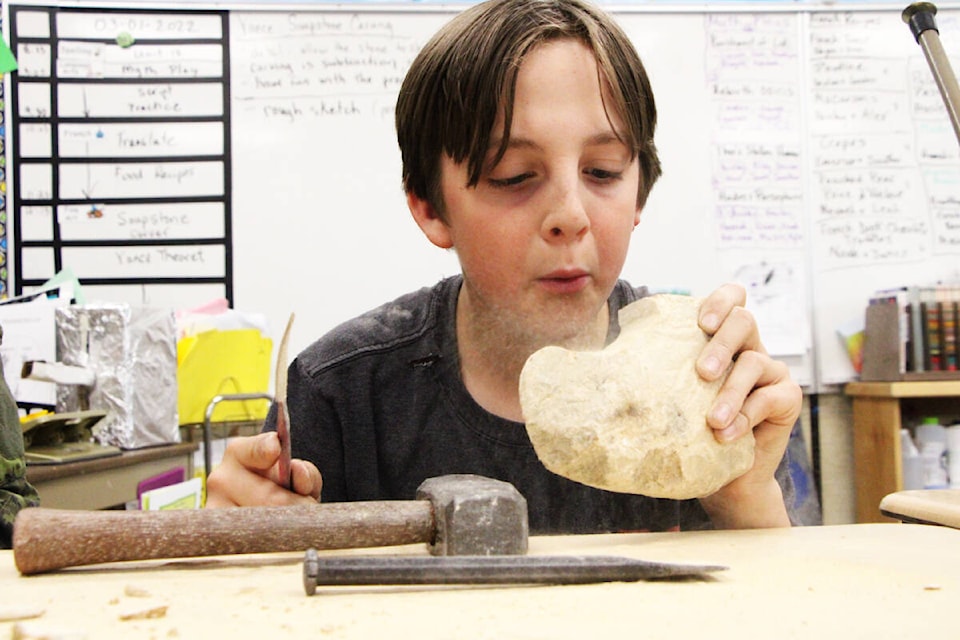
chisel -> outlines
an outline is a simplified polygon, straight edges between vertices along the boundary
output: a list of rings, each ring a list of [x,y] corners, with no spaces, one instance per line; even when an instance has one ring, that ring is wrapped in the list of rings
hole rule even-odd
[[[306,595],[314,595],[317,586],[461,584],[578,584],[606,582],[630,582],[678,577],[694,577],[727,569],[723,566],[651,562],[616,556],[353,556],[321,557],[315,549],[308,549],[305,555],[303,566],[303,579]]]

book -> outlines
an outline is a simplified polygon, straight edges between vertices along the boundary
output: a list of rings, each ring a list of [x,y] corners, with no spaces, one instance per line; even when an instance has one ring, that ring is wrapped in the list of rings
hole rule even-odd
[[[900,313],[896,303],[886,300],[873,300],[866,308],[865,318],[862,364],[860,375],[862,381],[898,380],[904,375],[903,368],[905,363],[901,359],[902,335],[900,329]]]
[[[958,307],[958,302],[947,297],[940,304],[940,322],[941,334],[940,338],[941,344],[943,371],[958,371],[958,363],[957,327]]]
[[[923,317],[925,350],[924,357],[924,368],[928,371],[941,371],[941,351],[940,304],[936,299],[934,290],[928,288],[926,297],[921,303],[921,312]]]
[[[869,305],[889,305],[896,310],[898,339],[897,346],[898,350],[897,359],[899,372],[904,373],[909,370],[914,359],[912,355],[912,344],[911,317],[912,313],[909,303],[908,289],[904,287],[879,290],[869,299]]]
[[[921,296],[921,290],[919,286],[914,285],[907,288],[908,312],[910,323],[908,342],[910,346],[908,371],[917,372],[924,372],[924,360],[925,342],[923,336],[923,320],[920,308]]]

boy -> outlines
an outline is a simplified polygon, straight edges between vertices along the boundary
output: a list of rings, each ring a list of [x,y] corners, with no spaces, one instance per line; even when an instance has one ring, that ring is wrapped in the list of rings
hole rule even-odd
[[[528,355],[551,343],[579,349],[599,349],[617,336],[617,310],[648,292],[618,280],[633,229],[661,168],[653,141],[656,113],[648,78],[630,41],[608,15],[579,0],[491,0],[465,10],[439,31],[412,64],[399,94],[396,117],[408,206],[420,229],[435,246],[456,251],[463,274],[399,299],[335,329],[302,352],[289,369],[288,399],[294,457],[292,492],[276,485],[279,447],[269,414],[265,434],[235,441],[209,479],[208,505],[283,504],[314,500],[410,499],[422,479],[449,473],[476,473],[511,482],[528,500],[532,533],[566,533],[683,528],[789,526],[782,488],[775,475],[801,407],[801,393],[783,365],[767,356],[740,287],[725,285],[709,296],[700,311],[700,324],[712,338],[696,365],[702,377],[715,380],[733,359],[735,364],[707,419],[719,440],[736,439],[752,429],[757,439],[755,467],[702,501],[676,501],[604,492],[553,475],[540,464],[525,433],[518,396],[518,375]]]

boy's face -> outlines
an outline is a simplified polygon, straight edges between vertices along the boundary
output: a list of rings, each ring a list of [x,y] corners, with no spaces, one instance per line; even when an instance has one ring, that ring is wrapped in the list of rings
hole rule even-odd
[[[606,323],[605,302],[624,264],[632,230],[640,220],[636,204],[639,181],[639,162],[616,136],[602,102],[596,62],[590,49],[578,41],[566,39],[541,44],[528,55],[519,72],[509,147],[499,164],[485,169],[477,186],[469,189],[466,164],[455,164],[448,156],[443,159],[441,181],[448,244],[456,249],[465,278],[467,301],[472,309],[491,309],[531,338],[546,343],[572,343],[588,329]],[[491,141],[491,158],[501,142],[496,134]],[[616,114],[611,114],[614,127],[623,127]],[[503,122],[498,120],[493,130],[502,132]]]

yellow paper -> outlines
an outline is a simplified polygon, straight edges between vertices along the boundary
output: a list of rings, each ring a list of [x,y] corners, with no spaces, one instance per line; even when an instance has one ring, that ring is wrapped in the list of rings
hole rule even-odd
[[[144,492],[141,497],[140,502],[141,510],[163,510],[186,509],[198,509],[202,507],[202,493],[203,483],[202,479],[196,477],[189,480]]]
[[[255,329],[213,330],[178,339],[178,408],[180,424],[203,424],[207,406],[215,396],[242,393],[268,393],[272,342]],[[252,400],[218,403],[212,415],[213,422],[259,420],[265,418],[270,403],[263,399]]]

